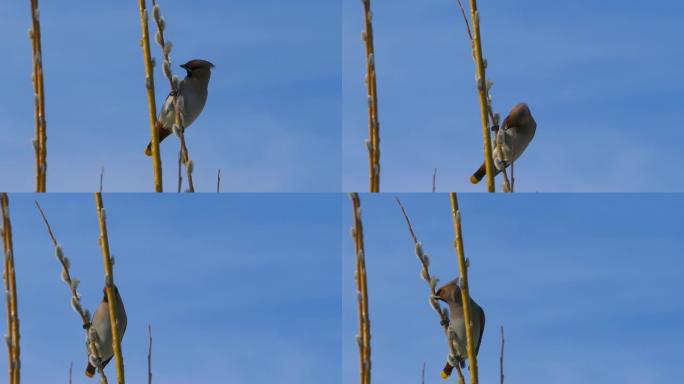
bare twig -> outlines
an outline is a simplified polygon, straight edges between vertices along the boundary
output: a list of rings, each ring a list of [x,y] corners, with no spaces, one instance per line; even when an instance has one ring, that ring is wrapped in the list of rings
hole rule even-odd
[[[424,362],[422,366],[421,373],[421,384],[425,384],[425,369],[426,363]]]
[[[149,38],[148,15],[146,7],[146,0],[138,0],[142,35],[141,42],[145,67],[146,81],[146,88],[148,108],[148,115],[150,126],[151,144],[151,154],[153,165],[155,192],[163,192],[162,171],[158,132],[156,128],[157,119],[156,118],[156,106],[154,84],[154,65],[151,53]]]
[[[102,167],[101,170],[99,181],[99,192],[101,193],[103,190],[103,183],[104,171],[104,167]]]
[[[365,29],[362,36],[365,44],[366,62],[366,81],[368,102],[369,124],[369,138],[366,143],[369,154],[369,166],[370,192],[380,192],[380,144],[378,112],[378,102],[376,76],[375,58],[373,37],[372,14],[370,0],[362,0],[364,8],[364,20]]]
[[[36,192],[46,192],[47,154],[46,144],[47,138],[46,134],[45,101],[43,72],[42,59],[41,31],[39,16],[39,11],[38,0],[30,0],[31,10],[32,25],[29,31],[29,36],[32,42],[33,60],[33,73],[34,107],[35,119],[36,123],[35,130],[35,136],[33,139],[33,145],[36,158]]]
[[[155,39],[162,49],[163,53],[163,72],[169,81],[175,114],[175,123],[171,130],[179,137],[180,143],[179,153],[180,161],[185,165],[189,188],[187,192],[195,192],[192,175],[194,166],[192,160],[190,160],[188,151],[185,140],[184,133],[185,128],[184,123],[184,117],[182,113],[184,103],[183,98],[178,89],[179,80],[174,79],[171,71],[170,60],[171,42],[166,41],[164,37],[164,31],[166,23],[160,12],[160,8],[155,0],[152,0],[153,8],[153,17],[157,26],[157,30]],[[179,183],[182,181],[179,176]]]
[[[500,384],[504,384],[504,346],[505,342],[504,335],[504,328],[502,325],[500,328],[501,339],[500,358]]]
[[[434,168],[434,170],[432,180],[432,191],[433,193],[436,192],[436,184],[437,168]]]
[[[216,192],[218,193],[220,192],[221,182],[221,170],[219,167],[217,174],[217,183]]]
[[[478,369],[476,357],[472,327],[470,307],[470,298],[468,284],[468,274],[467,270],[468,264],[465,257],[462,237],[461,220],[461,216],[456,193],[450,193],[452,219],[454,228],[455,239],[454,243],[457,252],[457,256],[460,275],[460,290],[463,304],[464,318],[466,332],[467,350],[470,373],[471,384],[478,384]]]
[[[73,366],[73,362],[74,361],[70,362],[68,374],[68,383],[71,384],[72,384],[72,374]]]
[[[9,383],[14,384],[20,384],[20,336],[17,297],[16,279],[13,248],[12,229],[9,211],[9,199],[5,192],[0,195],[0,202],[2,214],[2,232],[4,255],[4,280],[6,293],[7,305],[8,335],[6,341],[8,351]]]
[[[356,268],[355,277],[357,288],[360,333],[357,337],[357,341],[360,351],[360,384],[370,384],[371,378],[371,348],[370,341],[371,337],[368,304],[368,294],[366,273],[364,243],[363,234],[363,227],[361,219],[361,210],[359,197],[357,193],[351,193],[350,196],[352,202],[354,221],[354,226],[352,230],[352,235],[354,239],[356,255]]]
[[[471,30],[466,14],[465,10],[461,2],[461,0],[457,0],[458,2],[459,7],[461,11],[465,24],[468,35],[471,41],[473,40],[473,36]]]
[[[401,210],[414,243],[415,253],[421,264],[421,277],[428,285],[430,289],[429,302],[432,309],[437,313],[440,318],[440,323],[446,336],[451,356],[458,356],[453,338],[453,332],[449,332],[448,328],[449,324],[449,314],[447,308],[442,308],[436,298],[436,287],[440,280],[436,277],[431,275],[429,269],[430,262],[429,257],[424,251],[421,243],[416,236],[411,223],[404,206],[398,198],[395,198]],[[459,366],[455,364],[459,379],[459,383],[464,382],[463,376]],[[446,379],[449,374],[443,371],[442,376]]]
[[[99,228],[99,242],[102,252],[105,275],[105,290],[108,301],[109,315],[111,326],[113,352],[116,365],[117,383],[121,384],[125,383],[123,358],[121,348],[121,337],[117,323],[117,303],[118,301],[116,297],[113,270],[113,262],[110,254],[108,236],[107,231],[105,210],[103,206],[102,194],[98,192],[95,196]]]
[[[45,214],[38,202],[34,201],[45,225],[54,247],[56,256],[62,267],[61,278],[69,288],[71,295],[71,306],[81,319],[83,327],[86,333],[86,337],[88,349],[92,355],[96,357],[95,362],[101,361],[101,357],[97,332],[91,332],[90,312],[81,305],[81,296],[77,291],[80,281],[76,278],[71,276],[70,272],[71,262],[65,255],[61,246],[58,242],[47,219]],[[107,384],[108,380],[101,364],[95,365],[103,383]]]
[[[151,324],[148,324],[148,354],[147,358],[148,368],[148,384],[152,384],[152,345],[153,341],[152,337]]]

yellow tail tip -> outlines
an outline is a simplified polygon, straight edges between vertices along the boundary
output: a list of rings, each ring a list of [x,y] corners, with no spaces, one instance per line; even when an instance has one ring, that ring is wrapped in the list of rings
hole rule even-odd
[[[440,374],[442,379],[445,380],[447,380],[448,379],[450,375],[443,371]]]
[[[474,175],[470,177],[470,182],[473,184],[478,184],[480,180],[478,180]]]
[[[145,154],[146,156],[150,156],[152,155],[151,151],[151,147],[150,149],[149,147],[145,149]]]
[[[88,378],[92,378],[94,376],[94,372],[86,371],[85,374]]]

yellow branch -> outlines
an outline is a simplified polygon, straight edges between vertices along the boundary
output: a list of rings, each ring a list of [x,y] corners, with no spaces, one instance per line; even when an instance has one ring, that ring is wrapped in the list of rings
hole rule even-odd
[[[380,192],[380,143],[378,113],[378,104],[375,63],[375,58],[373,38],[372,15],[370,0],[363,0],[364,10],[365,28],[363,36],[366,52],[366,78],[369,118],[369,140],[367,144],[369,155],[369,168],[370,192]]]
[[[6,192],[0,195],[0,202],[2,210],[2,232],[5,260],[5,269],[4,273],[5,287],[7,294],[7,303],[8,333],[9,339],[7,343],[8,348],[9,368],[9,384],[20,384],[20,339],[15,269],[14,260],[11,225],[9,214],[9,201]]]
[[[488,117],[489,111],[487,93],[487,84],[485,72],[485,66],[482,52],[479,16],[476,0],[470,0],[471,19],[473,26],[473,53],[476,64],[477,84],[479,96],[481,115],[485,162],[487,178],[487,186],[489,192],[495,192],[494,175],[494,168],[493,164],[491,139],[489,131]]]
[[[360,384],[370,384],[371,380],[371,350],[370,341],[371,337],[368,304],[368,295],[363,234],[363,228],[361,218],[360,200],[357,193],[350,194],[352,202],[354,221],[353,236],[355,244],[356,258],[356,280],[358,295],[358,304],[360,333],[358,341],[360,352]]]
[[[119,333],[119,328],[117,322],[117,303],[118,301],[116,296],[111,256],[110,254],[105,215],[101,193],[96,192],[95,197],[98,217],[99,229],[99,242],[102,252],[105,275],[105,289],[108,301],[109,313],[111,324],[112,342],[117,374],[117,383],[121,384],[125,383],[123,358],[121,350],[121,336]]]
[[[153,164],[155,192],[162,192],[163,190],[161,161],[160,154],[158,133],[156,127],[156,106],[154,86],[154,80],[152,59],[151,55],[149,38],[148,17],[146,6],[146,0],[139,0],[139,7],[141,27],[142,34],[141,43],[143,50],[146,79],[146,87],[151,137],[152,149],[152,158]]]
[[[455,238],[455,246],[456,248],[461,282],[460,287],[464,313],[464,319],[466,332],[468,361],[469,363],[471,384],[478,384],[478,371],[471,320],[470,303],[470,298],[468,284],[467,262],[465,258],[462,238],[461,217],[456,193],[450,193],[451,209]]]
[[[30,0],[31,8],[32,26],[29,35],[32,41],[33,61],[33,82],[34,94],[35,130],[35,136],[33,144],[36,157],[36,192],[46,192],[47,153],[46,146],[47,136],[46,138],[45,102],[42,59],[41,30],[39,16],[39,11],[38,0]]]

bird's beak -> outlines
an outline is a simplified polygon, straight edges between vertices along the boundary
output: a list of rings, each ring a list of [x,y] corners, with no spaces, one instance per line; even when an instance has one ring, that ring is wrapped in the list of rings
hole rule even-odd
[[[187,68],[186,64],[182,64],[181,66],[180,64],[180,67],[187,70]]]

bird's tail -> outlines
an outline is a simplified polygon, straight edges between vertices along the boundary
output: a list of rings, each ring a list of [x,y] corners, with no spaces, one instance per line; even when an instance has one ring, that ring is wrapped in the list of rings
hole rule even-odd
[[[94,376],[96,369],[93,365],[89,362],[85,371],[85,375],[90,378],[91,378]]]
[[[473,184],[478,184],[486,175],[486,166],[484,162],[483,163],[475,172],[470,178],[470,182]],[[492,167],[494,168],[494,174],[495,176],[499,174],[500,172],[496,167]]]
[[[454,368],[448,361],[441,372],[441,376],[443,380],[447,380],[450,376]]]
[[[167,137],[171,134],[171,130],[165,129],[161,123],[161,122],[157,121],[155,125],[159,139],[159,143],[160,143]],[[147,146],[145,150],[145,154],[148,156],[152,156],[152,143],[150,142]]]

